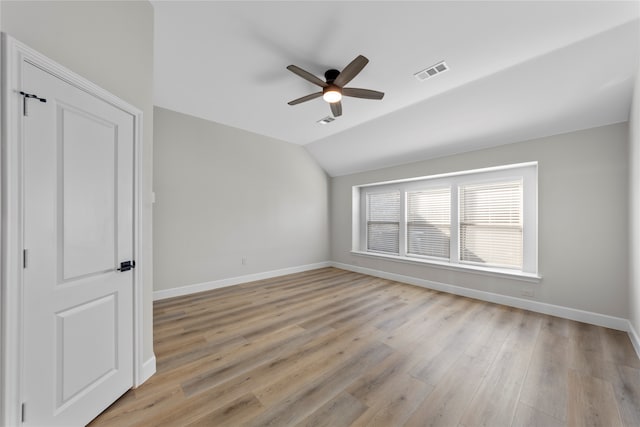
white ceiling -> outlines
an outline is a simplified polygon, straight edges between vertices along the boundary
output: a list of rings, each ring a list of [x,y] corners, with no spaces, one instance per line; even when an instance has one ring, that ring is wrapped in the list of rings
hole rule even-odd
[[[303,144],[331,176],[339,175],[628,120],[631,92],[639,55],[640,27],[640,3],[636,1],[499,2],[398,2],[315,2],[241,1],[223,2],[155,1],[155,101],[156,105],[297,144]],[[343,98],[343,115],[327,126],[315,122],[330,114],[329,106],[320,98],[292,107],[286,102],[319,89],[284,68],[293,63],[321,77],[328,68],[341,69],[360,53],[371,61],[348,86],[385,91],[383,101]],[[412,74],[445,59],[451,70],[421,83]]]

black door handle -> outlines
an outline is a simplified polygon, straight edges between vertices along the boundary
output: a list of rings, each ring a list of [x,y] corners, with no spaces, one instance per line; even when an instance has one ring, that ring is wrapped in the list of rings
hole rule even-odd
[[[134,268],[135,268],[135,261],[125,261],[120,263],[120,268],[116,269],[119,271],[123,272],[128,271]]]

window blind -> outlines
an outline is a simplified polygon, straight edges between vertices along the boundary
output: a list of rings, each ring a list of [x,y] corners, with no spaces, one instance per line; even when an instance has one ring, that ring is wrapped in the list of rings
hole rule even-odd
[[[407,192],[407,254],[429,256],[450,259],[450,244],[451,192],[450,187]]]
[[[514,180],[495,183],[462,185],[459,188],[460,208],[460,260],[489,265],[516,268],[522,268],[523,246],[522,195],[523,187],[522,180]]]
[[[398,190],[393,192],[377,193],[372,193],[367,195],[367,249],[373,251],[397,254],[399,253],[399,232],[400,210],[400,194]]]

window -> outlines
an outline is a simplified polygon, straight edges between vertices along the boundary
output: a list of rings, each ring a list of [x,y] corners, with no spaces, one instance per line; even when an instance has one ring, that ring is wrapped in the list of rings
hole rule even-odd
[[[385,193],[375,193],[367,195],[367,249],[370,251],[399,254],[399,234],[400,212],[400,192],[387,192]]]
[[[450,188],[444,188],[407,192],[407,254],[414,255],[430,256],[449,259],[450,255],[450,213],[451,203]]]
[[[482,184],[461,185],[459,191],[460,203],[460,261],[516,268],[522,268],[522,240],[523,236],[522,217],[522,180]]]
[[[354,253],[384,257],[407,262],[425,263],[451,268],[482,271],[515,276],[537,277],[537,162],[469,171],[354,187]]]

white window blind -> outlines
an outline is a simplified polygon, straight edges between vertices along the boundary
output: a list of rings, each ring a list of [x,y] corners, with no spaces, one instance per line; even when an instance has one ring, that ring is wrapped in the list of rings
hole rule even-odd
[[[367,194],[367,249],[371,251],[398,254],[399,250],[400,204],[400,191],[392,191],[394,192],[376,193]]]
[[[450,259],[450,234],[451,228],[450,224],[451,216],[451,192],[450,187],[407,192],[407,254],[436,257]]]
[[[463,261],[501,267],[522,268],[523,256],[523,230],[522,197],[523,185],[522,180],[512,180],[497,183],[461,185],[459,189],[460,207],[460,260]]]
[[[538,281],[538,223],[537,182],[538,177],[537,162],[525,163],[368,184],[353,187],[352,236],[352,253],[419,265],[426,265],[454,270],[487,274]]]

